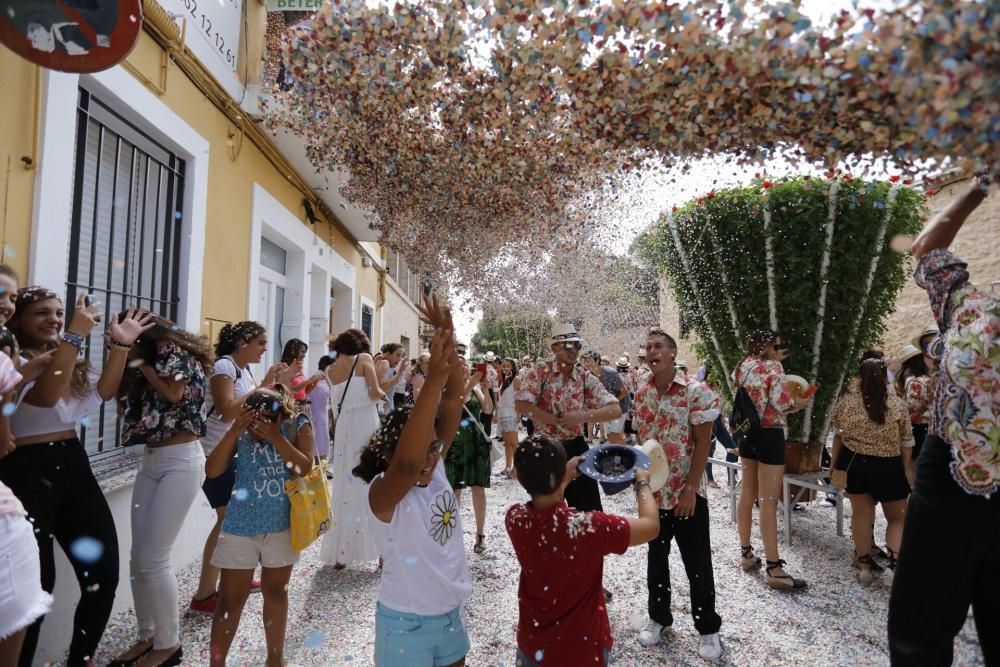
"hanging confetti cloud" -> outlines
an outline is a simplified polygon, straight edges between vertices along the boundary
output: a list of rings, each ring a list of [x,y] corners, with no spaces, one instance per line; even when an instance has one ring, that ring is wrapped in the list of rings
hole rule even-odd
[[[697,0],[691,3],[473,0],[370,7],[364,2],[336,2],[285,34],[280,55],[284,77],[267,102],[270,126],[287,128],[307,139],[309,159],[320,169],[346,168],[351,176],[342,194],[367,209],[384,240],[422,271],[453,273],[458,287],[475,285],[484,258],[508,253],[519,238],[547,247],[552,239],[586,228],[592,208],[624,176],[652,158],[667,164],[721,153],[752,162],[779,154],[813,165],[882,155],[909,172],[984,163],[999,171],[1000,114],[1000,1],[943,3],[921,0],[889,12],[840,13],[826,26],[817,26],[793,4],[751,5],[742,1]]]

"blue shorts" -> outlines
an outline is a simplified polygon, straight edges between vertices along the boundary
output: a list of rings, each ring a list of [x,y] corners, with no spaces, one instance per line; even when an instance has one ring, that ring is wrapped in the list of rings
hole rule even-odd
[[[380,667],[444,667],[457,662],[467,655],[470,644],[458,607],[443,615],[424,616],[395,611],[377,602],[375,630],[375,666]]]
[[[217,477],[211,478],[206,478],[202,485],[202,489],[212,509],[216,509],[227,506],[232,495],[235,484],[236,474],[237,458],[234,456],[227,468],[222,474]]]

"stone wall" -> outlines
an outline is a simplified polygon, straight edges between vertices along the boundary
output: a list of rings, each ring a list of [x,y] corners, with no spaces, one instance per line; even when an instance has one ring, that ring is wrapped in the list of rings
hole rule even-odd
[[[952,250],[966,261],[973,281],[984,289],[989,289],[994,281],[1000,281],[1000,191],[994,189],[989,196],[968,219],[952,246]],[[895,312],[888,318],[887,329],[882,345],[887,354],[894,354],[932,321],[926,294],[910,278],[897,299]],[[660,323],[669,334],[679,333],[679,312],[676,301],[665,280],[660,284]],[[928,219],[968,187],[968,179],[951,182],[939,190],[927,201]],[[678,339],[678,358],[684,358],[693,368],[697,363],[693,347],[698,339],[693,332],[688,339]],[[1000,282],[994,289],[1000,294]],[[914,268],[911,261],[910,272]]]
[[[951,247],[954,252],[968,263],[972,281],[983,289],[990,289],[992,281],[1000,281],[1000,191],[994,189],[987,198],[968,219]],[[911,278],[906,284],[897,299],[895,312],[890,316],[883,346],[887,354],[894,354],[924,327],[933,321],[930,311],[926,292],[918,287]],[[928,219],[969,186],[969,180],[961,180],[946,186],[932,196],[927,203],[929,210]],[[1000,283],[994,288],[1000,294]]]

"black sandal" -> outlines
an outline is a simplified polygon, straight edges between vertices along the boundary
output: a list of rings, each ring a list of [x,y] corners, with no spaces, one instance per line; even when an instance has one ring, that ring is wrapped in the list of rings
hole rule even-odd
[[[762,563],[761,559],[754,554],[753,545],[741,546],[742,555],[741,558],[741,568],[745,571],[749,571],[758,569],[761,567]]]
[[[474,553],[478,554],[482,554],[486,549],[485,544],[485,534],[477,534],[476,541],[474,548]]]
[[[780,559],[776,561],[766,560],[767,565],[765,569],[768,584],[772,589],[791,591],[795,592],[804,590],[809,586],[805,581],[796,579],[791,576],[786,574],[780,575],[772,575],[772,570],[782,568],[786,561]]]
[[[866,554],[861,556],[856,556],[853,566],[859,570],[858,575],[859,582],[864,586],[869,586],[874,581],[875,575],[880,574],[884,569],[875,562],[870,554]],[[862,567],[862,565],[867,566],[867,569]]]

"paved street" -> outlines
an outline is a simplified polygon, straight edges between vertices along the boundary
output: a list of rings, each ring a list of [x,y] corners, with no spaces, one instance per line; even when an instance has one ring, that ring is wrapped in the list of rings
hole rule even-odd
[[[781,553],[789,562],[789,571],[810,581],[809,592],[796,595],[770,591],[761,573],[745,574],[738,567],[738,541],[724,490],[710,490],[714,563],[723,648],[722,665],[754,666],[759,665],[888,665],[885,630],[889,591],[883,587],[862,588],[852,576],[850,539],[835,536],[835,510],[823,503],[811,503],[794,516],[794,545]],[[306,551],[292,576],[286,656],[291,665],[372,665],[375,603],[378,575],[375,562],[338,571],[320,564],[318,543]],[[474,524],[469,500],[463,508],[466,546],[476,585],[466,610],[472,647],[467,665],[514,665],[518,565],[502,525],[506,507],[525,498],[517,482],[494,478],[494,486],[488,491],[487,554],[473,555]],[[615,593],[609,611],[615,642],[612,658],[615,665],[702,665],[691,617],[686,577],[676,548],[671,563],[675,625],[656,648],[642,648],[634,638],[645,619],[646,594],[645,587],[646,547],[639,547],[605,561],[605,584]],[[229,665],[263,665],[264,656],[260,595],[250,598]],[[203,615],[182,616],[182,639],[188,664],[207,664],[210,618]],[[130,640],[135,618],[128,612],[117,615],[109,626],[97,660],[102,665]],[[983,665],[971,619],[956,641],[955,666]],[[633,512],[631,492],[605,499],[605,509],[624,514]],[[181,572],[181,600],[189,600],[198,571],[196,566]],[[881,535],[885,525],[880,516],[876,532]],[[761,548],[756,531],[753,543]]]

